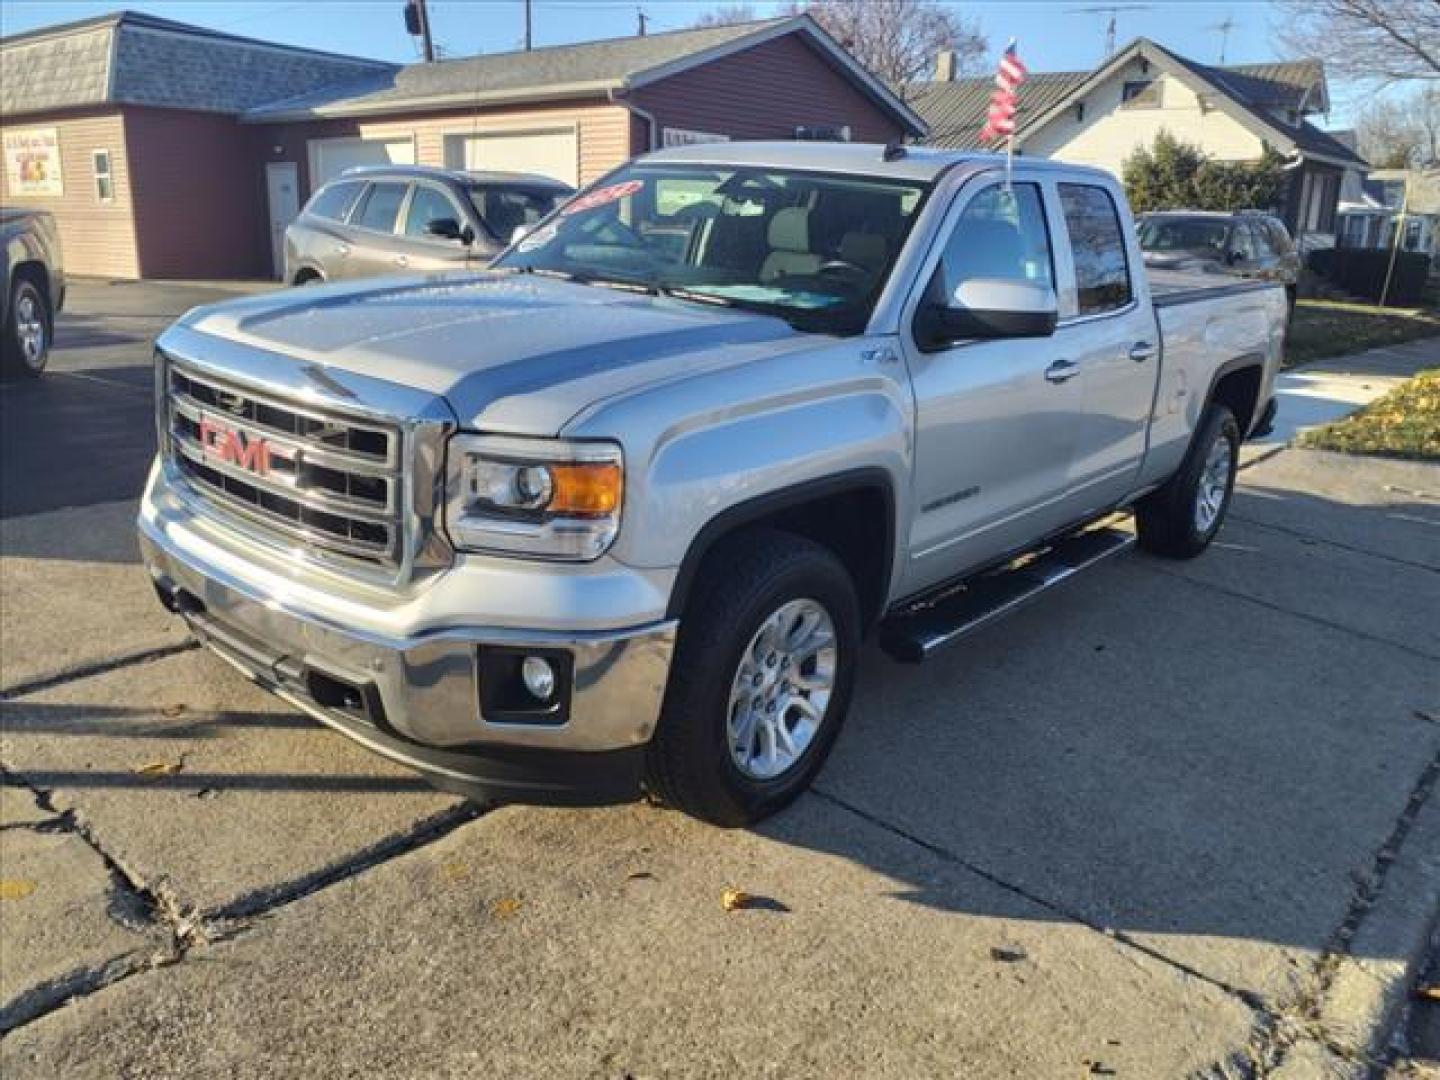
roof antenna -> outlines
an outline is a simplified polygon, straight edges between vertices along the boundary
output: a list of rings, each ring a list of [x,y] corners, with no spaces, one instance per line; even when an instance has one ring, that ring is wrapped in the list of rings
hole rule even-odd
[[[1221,36],[1218,63],[1223,66],[1226,62],[1226,55],[1229,35],[1235,24],[1231,14],[1227,13],[1225,19],[1218,23],[1210,25],[1206,29],[1219,32]]]
[[[907,152],[905,147],[899,141],[886,144],[882,152],[882,160],[886,162],[892,162],[904,158]]]

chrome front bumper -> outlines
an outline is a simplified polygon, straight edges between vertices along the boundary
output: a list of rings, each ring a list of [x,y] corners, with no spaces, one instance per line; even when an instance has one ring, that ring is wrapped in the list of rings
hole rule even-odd
[[[345,626],[266,594],[231,568],[200,556],[213,543],[156,514],[148,496],[138,524],[143,559],[164,603],[186,619],[196,637],[259,684],[374,751],[427,774],[439,786],[505,798],[582,801],[589,779],[628,789],[638,777],[639,756],[657,724],[676,633],[673,620],[620,631],[535,631],[504,627],[451,627],[400,637]],[[565,652],[573,663],[568,710],[563,722],[496,722],[482,714],[480,650],[490,646]],[[623,757],[622,777],[610,775]]]

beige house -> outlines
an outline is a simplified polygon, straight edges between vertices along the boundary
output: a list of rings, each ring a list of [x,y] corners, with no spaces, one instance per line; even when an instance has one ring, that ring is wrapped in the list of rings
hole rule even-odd
[[[1034,73],[1020,88],[1016,152],[1101,167],[1119,175],[1126,159],[1138,148],[1150,145],[1161,130],[1198,147],[1215,159],[1233,162],[1258,161],[1267,145],[1289,159],[1292,177],[1284,206],[1278,208],[1290,229],[1309,245],[1333,243],[1337,201],[1346,171],[1363,171],[1366,163],[1350,148],[1314,125],[1308,117],[1328,111],[1329,100],[1323,65],[1317,60],[1217,67],[1188,60],[1143,37],[1134,41],[1093,72]],[[912,88],[911,102],[929,124],[933,146],[976,148],[993,82],[989,78],[950,80],[941,78]],[[954,67],[943,58],[936,71],[946,75]]]

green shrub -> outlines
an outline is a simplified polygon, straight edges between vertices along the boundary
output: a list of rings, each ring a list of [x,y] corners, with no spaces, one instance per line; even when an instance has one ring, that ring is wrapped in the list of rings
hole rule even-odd
[[[1282,202],[1287,177],[1282,168],[1285,160],[1267,145],[1259,163],[1223,162],[1208,158],[1200,148],[1180,141],[1162,129],[1150,147],[1138,147],[1123,163],[1122,177],[1131,206],[1136,213],[1177,209],[1223,211],[1250,209],[1277,209]]]

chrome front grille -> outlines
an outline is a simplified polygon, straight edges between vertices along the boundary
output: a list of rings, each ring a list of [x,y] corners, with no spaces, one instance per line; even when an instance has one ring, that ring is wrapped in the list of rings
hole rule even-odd
[[[314,554],[389,568],[399,567],[405,557],[403,437],[398,427],[318,409],[174,364],[167,364],[165,430],[170,460],[191,489],[222,510],[238,516],[288,546],[301,545]]]

